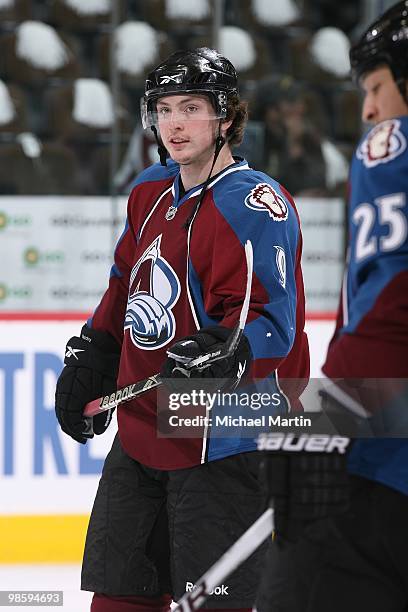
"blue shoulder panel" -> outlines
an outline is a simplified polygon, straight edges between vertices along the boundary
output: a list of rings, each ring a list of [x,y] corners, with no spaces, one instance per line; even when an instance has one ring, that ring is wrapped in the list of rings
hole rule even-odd
[[[276,358],[286,356],[292,347],[296,331],[296,293],[295,272],[297,248],[299,237],[299,226],[295,211],[284,195],[278,183],[265,174],[251,169],[234,172],[213,186],[213,199],[218,209],[239,239],[243,246],[248,238],[252,242],[254,253],[254,272],[269,296],[269,301],[263,307],[263,315],[247,324],[245,328],[245,333],[250,343],[254,358]]]
[[[351,189],[349,207],[350,250],[347,282],[348,324],[342,331],[353,332],[372,307],[383,290],[401,270],[407,269],[408,251],[408,116],[396,119],[388,120],[377,125],[364,136],[357,149],[351,168]]]
[[[131,185],[132,190],[136,186],[144,182],[157,181],[163,180],[167,178],[176,176],[180,169],[178,164],[169,158],[167,161],[167,166],[163,166],[159,163],[156,163],[139,173],[135,180]]]

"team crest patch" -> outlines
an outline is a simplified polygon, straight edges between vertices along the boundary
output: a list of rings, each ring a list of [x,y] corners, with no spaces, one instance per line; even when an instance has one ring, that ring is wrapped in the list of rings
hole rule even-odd
[[[401,154],[406,148],[406,139],[400,128],[400,121],[396,119],[385,121],[379,124],[372,129],[357,150],[357,158],[362,160],[365,166],[369,168],[373,167],[381,163],[386,163],[391,161]]]
[[[288,217],[288,207],[283,197],[268,183],[261,183],[256,185],[251,191],[245,199],[245,205],[249,208],[254,210],[268,213],[268,215],[276,221],[285,221]]]
[[[162,234],[154,240],[134,266],[130,276],[129,293],[124,325],[124,329],[129,331],[132,342],[139,348],[146,350],[156,350],[168,343],[175,335],[176,324],[173,309],[180,295],[180,283],[174,270],[161,254],[161,242]]]

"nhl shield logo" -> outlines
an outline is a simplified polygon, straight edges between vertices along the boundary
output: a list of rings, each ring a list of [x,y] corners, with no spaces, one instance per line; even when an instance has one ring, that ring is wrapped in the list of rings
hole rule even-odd
[[[288,217],[288,207],[283,197],[268,183],[260,183],[254,187],[245,199],[245,205],[250,209],[263,212],[267,212],[270,217],[276,221],[285,221]]]
[[[400,130],[400,121],[396,119],[385,121],[379,124],[372,129],[360,146],[357,151],[357,158],[362,160],[365,166],[370,168],[382,163],[386,163],[392,160],[401,154],[406,148],[406,138]]]

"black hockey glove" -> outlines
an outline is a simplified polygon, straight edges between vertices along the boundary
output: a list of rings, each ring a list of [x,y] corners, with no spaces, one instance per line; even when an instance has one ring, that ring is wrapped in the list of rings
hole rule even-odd
[[[266,453],[262,466],[262,470],[266,481],[267,492],[275,511],[275,533],[277,542],[285,540],[294,541],[308,524],[319,519],[328,518],[345,512],[349,504],[349,481],[346,467],[347,451],[349,444],[349,438],[337,436],[305,434],[293,439],[293,434],[275,433],[265,435],[281,437],[282,447],[288,450]],[[317,452],[313,449],[325,447],[322,452]],[[290,445],[298,450],[289,450]],[[291,437],[289,444],[284,443]]]
[[[85,444],[88,438],[93,437],[93,433],[100,434],[104,432],[110,423],[112,417],[113,409],[91,417],[93,426],[90,430],[88,419],[83,416],[84,407],[90,401],[113,392],[117,389],[116,381],[118,372],[120,353],[120,347],[114,338],[108,333],[92,329],[84,324],[80,337],[73,336],[68,342],[65,351],[64,367],[58,379],[56,388],[55,405],[56,415],[62,430],[78,442]]]
[[[221,326],[211,326],[200,330],[195,334],[184,338],[175,343],[167,352],[168,356],[161,369],[161,377],[166,379],[166,386],[174,391],[181,392],[186,379],[223,379],[223,388],[235,388],[248,371],[252,360],[252,353],[247,339],[243,334],[233,353],[216,360],[214,359],[219,351],[224,352],[225,344],[231,334],[231,330]],[[190,362],[209,352],[213,355],[208,361],[194,367],[188,367]]]

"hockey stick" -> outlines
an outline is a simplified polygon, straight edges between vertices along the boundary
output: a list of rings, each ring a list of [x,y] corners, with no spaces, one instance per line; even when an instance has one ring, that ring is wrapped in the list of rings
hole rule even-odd
[[[191,612],[200,609],[213,590],[251,555],[274,530],[274,512],[272,508],[268,508],[257,520],[220,558],[195,584],[191,592],[186,592],[178,602],[176,607],[172,612]]]
[[[245,250],[247,269],[247,278],[245,295],[238,324],[235,328],[222,349],[212,352],[205,353],[194,359],[186,361],[183,365],[184,369],[188,369],[185,373],[188,378],[188,371],[194,368],[203,369],[215,362],[232,354],[236,349],[243,332],[248,314],[251,290],[252,283],[253,263],[253,256],[252,243],[248,240],[245,244]],[[169,350],[168,352],[169,357],[179,359],[178,355],[173,355]]]
[[[182,366],[187,370],[197,367],[201,369],[208,367],[214,362],[229,356],[235,351],[242,335],[248,314],[252,282],[253,266],[253,252],[251,242],[248,240],[245,244],[245,250],[247,269],[247,277],[245,295],[240,315],[239,321],[222,349],[215,351],[211,351],[189,361]],[[91,417],[104,411],[117,407],[118,405],[131,400],[163,384],[159,374],[157,373],[148,378],[126,386],[109,395],[93,400],[86,404],[84,411],[84,417]],[[170,357],[172,353],[168,353]]]

